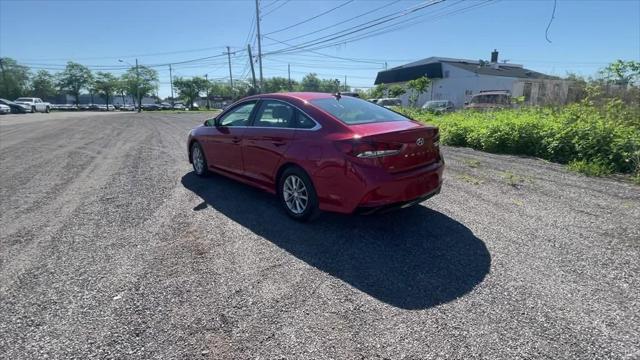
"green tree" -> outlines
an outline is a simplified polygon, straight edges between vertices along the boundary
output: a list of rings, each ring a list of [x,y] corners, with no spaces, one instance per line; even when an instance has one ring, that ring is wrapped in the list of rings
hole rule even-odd
[[[0,70],[3,74],[0,74],[0,97],[13,100],[19,97],[27,95],[29,90],[29,67],[19,65],[15,60],[11,58],[4,57],[0,59]]]
[[[412,107],[416,106],[420,95],[425,92],[430,85],[431,84],[431,80],[425,76],[412,80],[407,83],[407,88],[411,90],[410,98],[409,100]]]
[[[97,72],[94,83],[94,87],[97,93],[101,95],[106,101],[107,109],[111,99],[118,89],[119,85],[119,81],[117,77],[110,73],[104,72]]]
[[[135,99],[138,107],[138,111],[140,111],[142,98],[146,96],[151,96],[156,91],[158,80],[158,74],[156,70],[140,65],[136,70],[135,66],[128,69],[126,73],[123,75],[123,79],[126,83],[127,93]]]
[[[389,96],[395,98],[396,98],[406,93],[406,92],[405,88],[400,85],[392,85],[388,90]]]
[[[174,79],[173,84],[174,87],[178,92],[180,96],[186,99],[190,108],[193,109],[193,103],[200,95],[204,91],[210,86],[209,82],[205,79],[201,77],[194,77],[189,79],[180,77]]]
[[[46,70],[39,70],[36,74],[31,81],[31,94],[36,97],[43,99],[49,99],[55,96],[57,92],[55,84],[54,76]]]
[[[320,90],[318,90],[322,92],[333,93],[340,91],[339,80],[335,79],[321,79],[320,82]]]
[[[289,83],[287,78],[281,77],[271,77],[273,78],[268,78],[264,80],[262,88],[264,93],[273,93],[285,91],[288,91],[289,87]]]
[[[370,98],[376,98],[374,99],[382,98],[386,97],[386,92],[388,88],[387,84],[381,83],[380,83],[370,90]]]
[[[629,61],[625,61],[618,59],[600,71],[607,81],[612,81],[617,84],[622,85],[634,84],[635,82],[640,80],[640,62],[631,60]]]
[[[219,96],[219,97],[228,98],[232,98],[233,96],[231,89],[229,85],[229,84],[217,81],[213,81],[208,85],[210,86],[209,91],[210,95]]]
[[[58,79],[57,83],[59,90],[66,91],[75,97],[75,102],[77,106],[79,102],[79,96],[82,89],[86,89],[89,90],[92,79],[92,72],[86,67],[77,63],[69,61],[66,66],[64,71],[58,75]]]
[[[321,91],[321,80],[318,78],[316,73],[310,73],[306,75],[305,75],[302,80],[300,84],[300,90],[302,91],[317,92]]]
[[[121,96],[123,106],[125,103],[126,105],[126,96],[128,92],[128,85],[126,80],[124,76],[122,76],[117,79],[117,82],[115,92],[116,93]]]
[[[234,87],[233,92],[235,96],[234,99],[237,99],[252,95],[256,93],[252,86],[249,82],[245,81],[237,80],[239,81],[234,81]]]

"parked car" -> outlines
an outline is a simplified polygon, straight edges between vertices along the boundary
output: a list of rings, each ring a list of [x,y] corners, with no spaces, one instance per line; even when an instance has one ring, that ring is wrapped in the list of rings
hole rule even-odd
[[[432,101],[427,101],[422,107],[423,109],[436,114],[442,114],[448,112],[454,111],[454,106],[453,102],[446,100],[434,100]]]
[[[402,103],[401,99],[397,98],[383,98],[377,100],[376,104],[382,106],[387,107],[398,106],[402,106]]]
[[[179,103],[175,103],[172,108],[175,110],[184,110],[187,108],[183,105],[185,104]]]
[[[122,111],[135,111],[136,109],[136,107],[134,105],[130,104],[122,104],[124,105],[120,105],[119,110]]]
[[[170,110],[172,109],[172,105],[169,103],[164,102],[160,104],[158,105],[160,105],[160,109],[163,110]]]
[[[73,111],[78,110],[77,106],[73,104],[51,104],[51,110],[66,111]]]
[[[161,110],[161,106],[157,104],[142,104],[141,108],[144,110],[149,111]]]
[[[6,99],[0,98],[0,104],[5,105],[10,107],[11,111],[11,113],[17,114],[18,113],[25,113],[30,111],[30,109],[28,106],[15,103]]]
[[[378,100],[377,98],[371,98],[373,99],[368,99],[369,102],[376,104]]]
[[[488,91],[486,92],[481,92],[472,96],[469,102],[465,103],[465,109],[488,110],[495,109],[508,108],[512,107],[511,97],[509,92],[503,91]]]
[[[348,96],[360,98],[360,95],[356,92],[340,92],[341,96]]]
[[[44,112],[49,113],[51,108],[50,102],[43,102],[40,98],[28,97],[20,97],[14,101],[15,103],[27,106],[32,113],[39,112]]]
[[[439,128],[426,125],[361,99],[324,93],[276,93],[250,96],[237,102],[221,113],[190,132],[187,141],[188,154],[196,175],[204,176],[209,172],[219,173],[277,195],[286,213],[294,219],[302,221],[309,219],[320,210],[344,213],[368,213],[395,208],[402,208],[417,204],[438,193],[441,187],[444,164],[439,148]]]
[[[0,104],[0,114],[6,114],[11,113],[11,108],[9,106],[2,104]]]
[[[105,104],[101,104],[103,105],[97,105],[99,111],[114,111],[116,110],[115,106],[111,104],[107,105]]]

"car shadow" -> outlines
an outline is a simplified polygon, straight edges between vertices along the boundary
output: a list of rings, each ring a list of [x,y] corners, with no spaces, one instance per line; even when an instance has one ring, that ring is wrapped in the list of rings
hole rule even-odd
[[[182,176],[182,184],[204,200],[192,210],[197,211],[211,207],[310,265],[335,277],[379,300],[396,307],[406,309],[424,309],[454,300],[470,292],[482,281],[490,269],[491,257],[484,243],[462,224],[439,212],[420,205],[390,213],[366,216],[349,216],[325,213],[312,223],[299,223],[292,220],[281,210],[277,197],[217,175],[201,179],[192,172]]]

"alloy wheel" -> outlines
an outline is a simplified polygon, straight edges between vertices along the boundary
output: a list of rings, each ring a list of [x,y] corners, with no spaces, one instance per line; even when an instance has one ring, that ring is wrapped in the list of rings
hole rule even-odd
[[[204,170],[204,159],[200,146],[196,145],[193,146],[192,155],[192,160],[194,168],[197,174],[202,174]]]
[[[295,214],[302,214],[307,208],[309,200],[309,194],[303,180],[299,177],[295,175],[289,175],[284,182],[283,191],[283,196],[288,209]]]

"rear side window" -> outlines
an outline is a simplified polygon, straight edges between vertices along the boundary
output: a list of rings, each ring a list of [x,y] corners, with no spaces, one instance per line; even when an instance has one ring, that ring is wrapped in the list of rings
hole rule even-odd
[[[294,127],[296,128],[305,129],[311,129],[315,127],[316,123],[302,112],[298,111],[297,114],[297,119],[296,123]]]
[[[339,100],[333,97],[311,100],[310,102],[319,108],[329,113],[344,123],[351,125],[376,122],[399,121],[409,120],[409,119],[397,113],[367,101],[350,97],[341,97]]]

